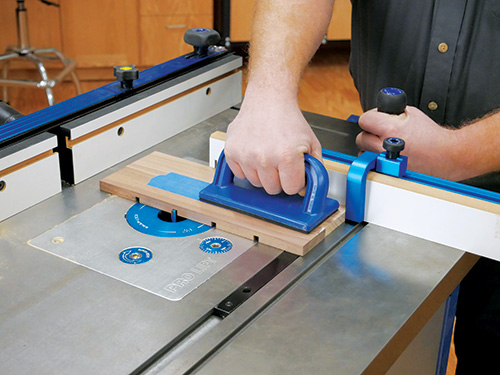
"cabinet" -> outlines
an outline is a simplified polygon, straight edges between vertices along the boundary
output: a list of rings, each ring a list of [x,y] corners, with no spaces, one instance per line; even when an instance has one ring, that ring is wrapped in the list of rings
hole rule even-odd
[[[212,0],[140,0],[140,48],[141,56],[140,60],[141,64],[147,66],[157,64],[179,56],[192,51],[192,47],[184,43],[183,38],[184,33],[188,28],[199,27],[213,28],[213,9]]]
[[[229,28],[231,42],[244,42],[249,40],[253,10],[256,0],[66,0],[59,0],[60,8],[45,5],[36,0],[25,0],[28,12],[30,39],[32,45],[36,47],[54,47],[60,49],[68,57],[76,61],[80,77],[84,79],[103,78],[112,78],[112,65],[135,64],[142,68],[160,63],[191,51],[193,49],[183,42],[183,34],[189,27],[205,27],[212,28],[214,23],[214,3],[219,4],[217,18],[228,17],[225,29]],[[351,9],[349,0],[336,0],[332,22],[327,35],[328,40],[350,40],[350,17]],[[0,21],[2,25],[0,36],[0,52],[17,41],[15,16],[16,0],[0,0]],[[218,24],[217,29],[225,36]],[[225,12],[229,8],[231,12]]]
[[[351,16],[352,8],[350,0],[336,0],[334,6],[332,17],[326,36],[327,40],[335,41],[340,40],[351,40]]]
[[[255,4],[257,0],[230,0],[230,28],[228,36],[231,42],[245,42],[250,40],[250,35],[252,22],[253,10]],[[327,40],[350,40],[351,34],[351,4],[350,0],[336,0],[335,3],[331,22],[327,34]]]
[[[60,0],[61,24],[61,32],[63,43],[63,54],[75,60],[79,68],[98,68],[126,64],[138,64],[139,58],[139,40],[138,31],[137,0]]]
[[[25,0],[28,13],[30,42],[35,48],[54,47],[61,50],[66,56],[76,61],[79,75],[82,79],[112,78],[112,65],[135,64],[142,68],[154,65],[190,52],[193,48],[183,43],[183,34],[189,27],[213,27],[213,0],[59,0],[60,8],[45,5],[37,0]],[[17,41],[15,11],[17,5],[15,0],[0,0],[0,22],[2,22],[2,33],[0,33],[0,54],[9,45],[15,45]],[[20,64],[24,68],[30,64]]]

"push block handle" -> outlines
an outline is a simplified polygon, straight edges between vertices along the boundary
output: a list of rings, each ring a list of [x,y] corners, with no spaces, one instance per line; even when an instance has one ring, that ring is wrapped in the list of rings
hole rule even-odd
[[[309,155],[305,155],[305,170],[307,182],[306,192],[304,198],[298,194],[290,195],[283,193],[272,195],[267,194],[264,189],[255,187],[247,188],[234,183],[234,176],[225,159],[224,151],[221,152],[217,166],[213,182],[198,193],[200,200],[218,205],[287,227],[302,232],[308,233],[319,225],[339,208],[339,202],[327,197],[329,183],[327,171],[321,162]]]
[[[303,199],[302,208],[303,212],[309,214],[315,214],[322,211],[327,197],[329,184],[329,179],[327,170],[321,162],[309,154],[305,154],[304,157],[305,161],[306,191]],[[226,161],[224,151],[222,151],[218,161],[213,182],[213,185],[223,188],[231,187],[234,183],[234,175]]]

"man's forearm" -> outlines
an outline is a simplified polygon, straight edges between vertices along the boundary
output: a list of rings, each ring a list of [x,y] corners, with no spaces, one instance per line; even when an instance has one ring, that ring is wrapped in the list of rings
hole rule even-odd
[[[298,87],[302,72],[319,45],[327,29],[333,6],[333,0],[258,0],[257,4],[252,34],[250,52],[250,74],[244,101],[236,118],[228,127],[226,145],[226,160],[237,178],[246,178],[255,186],[262,187],[270,194],[276,194],[283,190],[290,195],[300,191],[305,183],[304,154],[309,154],[321,160],[321,145],[298,107],[297,98]]]
[[[456,151],[454,155],[457,165],[461,165],[463,175],[459,179],[464,179],[473,177],[491,172],[500,171],[500,112],[496,112],[485,116],[455,131],[456,139],[454,143],[456,146]]]
[[[260,96],[268,94],[289,99],[296,99],[300,77],[305,67],[319,46],[327,30],[332,12],[334,0],[258,0],[256,7],[251,39],[248,94],[258,91]]]

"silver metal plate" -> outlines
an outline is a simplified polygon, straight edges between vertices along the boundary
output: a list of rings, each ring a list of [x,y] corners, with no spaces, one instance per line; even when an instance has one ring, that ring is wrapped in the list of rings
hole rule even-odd
[[[175,238],[156,237],[141,233],[130,227],[124,217],[131,205],[130,201],[113,196],[33,239],[28,242],[31,246],[50,253],[173,301],[179,301],[255,244],[252,241],[211,228],[206,232],[189,237]],[[152,251],[152,257],[149,261],[139,264],[128,264],[121,261],[119,256],[122,251],[131,247],[142,247]],[[233,244],[231,250],[224,253],[208,254],[200,249],[200,244],[204,239],[215,236],[225,238]]]

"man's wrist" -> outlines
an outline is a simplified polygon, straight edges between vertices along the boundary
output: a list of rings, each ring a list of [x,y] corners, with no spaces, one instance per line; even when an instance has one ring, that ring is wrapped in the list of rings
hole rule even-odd
[[[256,105],[264,107],[271,105],[275,107],[282,105],[298,107],[298,89],[296,89],[291,85],[283,87],[278,84],[264,84],[260,85],[257,83],[249,83],[245,92],[245,95],[242,107],[250,106],[254,107]]]

